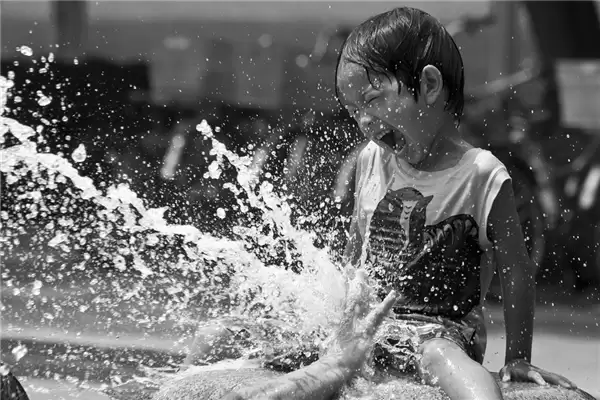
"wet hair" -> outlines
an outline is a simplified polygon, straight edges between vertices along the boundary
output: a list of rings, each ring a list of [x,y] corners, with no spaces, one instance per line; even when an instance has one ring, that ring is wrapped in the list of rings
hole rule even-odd
[[[448,93],[444,109],[452,113],[457,123],[462,115],[464,104],[464,70],[462,57],[458,48],[452,37],[438,20],[425,12],[414,8],[401,7],[372,17],[355,28],[345,40],[339,53],[335,74],[335,95],[341,101],[338,83],[338,74],[341,63],[353,63],[364,67],[370,82],[372,73],[387,76],[392,75],[413,93],[415,100],[419,100],[420,76],[424,66],[433,65],[441,72],[444,86]]]

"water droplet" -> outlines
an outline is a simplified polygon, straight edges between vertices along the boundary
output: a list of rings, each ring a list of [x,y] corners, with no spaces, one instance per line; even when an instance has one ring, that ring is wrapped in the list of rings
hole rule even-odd
[[[159,243],[159,239],[157,235],[152,234],[147,237],[146,242],[147,246],[151,246],[151,247],[156,245]]]
[[[219,218],[224,219],[226,217],[226,213],[224,209],[222,208],[218,208],[216,213]]]
[[[40,106],[44,107],[50,104],[53,98],[43,95],[37,101]]]
[[[64,242],[67,238],[65,234],[58,232],[55,237],[48,242],[48,245],[52,247],[56,247],[60,244]]]
[[[73,151],[72,156],[72,158],[75,162],[80,163],[86,160],[87,154],[85,148],[83,144],[81,144]]]
[[[120,255],[116,255],[113,259],[113,263],[116,268],[121,271],[125,271],[126,267],[126,262],[124,258]]]
[[[13,348],[12,353],[14,356],[16,361],[18,361],[26,355],[28,351],[26,346],[22,345],[16,346],[18,347]]]
[[[38,280],[37,280],[33,282],[32,294],[37,296],[38,295],[40,294],[40,290],[42,286],[42,282]]]
[[[29,57],[33,55],[33,52],[31,48],[27,46],[19,46],[21,47],[17,47],[17,51],[24,55]]]

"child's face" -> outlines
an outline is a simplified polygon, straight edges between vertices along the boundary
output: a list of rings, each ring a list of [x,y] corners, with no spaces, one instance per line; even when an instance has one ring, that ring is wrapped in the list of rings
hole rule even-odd
[[[366,138],[412,164],[417,164],[424,160],[437,132],[437,107],[432,107],[437,97],[433,98],[429,95],[427,83],[422,85],[418,101],[415,101],[413,94],[403,83],[383,75],[370,74],[370,80],[366,70],[362,66],[342,61],[338,70],[338,83],[341,100],[346,107],[351,116],[355,119]]]

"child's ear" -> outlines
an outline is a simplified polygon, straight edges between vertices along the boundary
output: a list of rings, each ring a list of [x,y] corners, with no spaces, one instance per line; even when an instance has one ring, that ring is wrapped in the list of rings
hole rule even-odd
[[[431,105],[435,104],[438,99],[442,94],[443,90],[443,81],[441,73],[437,67],[430,65],[428,65],[423,68],[421,75],[420,84],[420,95],[424,98],[426,105]]]

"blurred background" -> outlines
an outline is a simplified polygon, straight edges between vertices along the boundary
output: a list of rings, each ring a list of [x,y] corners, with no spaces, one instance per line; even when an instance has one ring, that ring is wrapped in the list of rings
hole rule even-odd
[[[289,197],[295,223],[317,233],[316,245],[329,246],[335,259],[343,247],[353,200],[354,159],[364,142],[355,125],[337,103],[333,90],[335,64],[339,47],[350,30],[367,17],[400,5],[419,7],[440,19],[454,36],[462,52],[465,65],[467,102],[461,128],[472,144],[492,150],[510,169],[529,251],[538,265],[539,301],[543,304],[559,303],[578,308],[600,305],[600,1],[452,2],[300,2],[58,1],[3,1],[1,5],[1,74],[15,80],[11,107],[18,112],[18,121],[36,127],[41,114],[55,126],[43,144],[48,152],[66,155],[83,143],[88,159],[75,167],[99,187],[125,182],[151,207],[168,207],[166,217],[169,222],[192,225],[215,236],[232,237],[231,227],[250,217],[236,209],[236,198],[222,184],[236,180],[236,168],[225,168],[218,180],[204,177],[216,156],[210,152],[213,144],[194,128],[204,119],[213,127],[215,137],[238,155],[250,157],[252,170],[260,180],[272,182],[277,193]],[[3,185],[2,210],[16,206],[18,197]],[[502,299],[496,282],[488,300],[492,305]],[[55,100],[49,106],[40,101],[38,91]],[[52,58],[51,66],[46,69],[43,64]],[[586,324],[598,327],[597,319]],[[299,218],[310,212],[312,219]]]
[[[71,143],[84,143],[90,160],[81,168],[99,184],[125,180],[153,206],[168,205],[170,220],[225,234],[235,213],[222,220],[215,211],[231,200],[221,184],[232,179],[233,170],[219,181],[203,179],[208,165],[210,145],[193,127],[203,119],[220,128],[218,138],[237,154],[254,156],[256,168],[293,194],[299,209],[311,209],[325,201],[337,202],[339,213],[318,225],[329,232],[352,208],[353,160],[362,139],[347,114],[339,108],[332,90],[337,49],[350,29],[366,17],[397,5],[389,2],[255,2],[11,1],[2,2],[2,74],[14,71],[16,87],[32,92],[45,85],[47,94],[70,104],[68,122],[58,122],[60,134],[49,138],[48,148],[59,151]],[[568,289],[588,294],[600,281],[600,227],[598,127],[599,37],[598,2],[481,2],[402,3],[420,7],[442,20],[454,35],[464,57],[467,81],[467,106],[462,128],[474,144],[492,149],[511,170],[529,248],[540,265],[540,281],[565,284]],[[19,49],[25,44],[36,54],[55,55],[50,73],[40,74]],[[23,100],[21,118],[34,117],[40,107],[35,97]],[[64,112],[51,106],[44,109],[45,115]],[[331,245],[343,247],[343,237]]]

